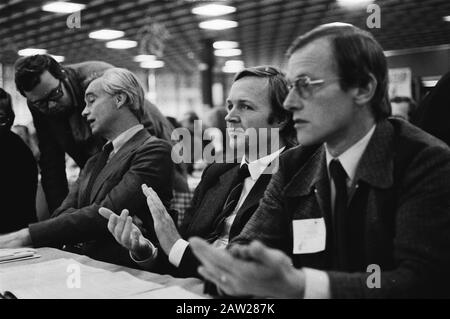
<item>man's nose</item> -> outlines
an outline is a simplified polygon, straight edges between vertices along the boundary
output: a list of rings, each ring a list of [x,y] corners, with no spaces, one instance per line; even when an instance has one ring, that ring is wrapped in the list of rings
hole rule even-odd
[[[87,106],[86,105],[82,112],[82,116],[87,117],[89,113],[89,110]]]
[[[288,94],[283,103],[283,107],[287,110],[292,112],[292,111],[300,109],[303,105],[301,99],[295,90],[290,90]]]
[[[239,122],[240,120],[239,113],[235,106],[232,109],[228,110],[228,114],[225,117],[225,121],[228,122],[234,122],[232,123]]]

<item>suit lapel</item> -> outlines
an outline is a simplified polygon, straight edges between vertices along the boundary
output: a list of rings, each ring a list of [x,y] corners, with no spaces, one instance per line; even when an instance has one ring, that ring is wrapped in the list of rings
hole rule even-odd
[[[118,152],[111,157],[109,161],[99,174],[93,185],[91,193],[89,197],[91,203],[95,201],[95,199],[106,180],[115,172],[120,163],[130,157],[137,148],[144,143],[148,139],[152,137],[147,131],[143,129],[135,134],[135,135],[120,148]]]

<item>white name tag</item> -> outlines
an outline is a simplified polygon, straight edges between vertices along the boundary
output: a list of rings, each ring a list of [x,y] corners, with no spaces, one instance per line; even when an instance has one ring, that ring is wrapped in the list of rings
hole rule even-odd
[[[293,220],[293,235],[294,239],[293,248],[293,254],[301,254],[314,253],[322,251],[325,249],[326,241],[326,230],[325,223],[323,218],[316,218],[318,219],[313,219]]]

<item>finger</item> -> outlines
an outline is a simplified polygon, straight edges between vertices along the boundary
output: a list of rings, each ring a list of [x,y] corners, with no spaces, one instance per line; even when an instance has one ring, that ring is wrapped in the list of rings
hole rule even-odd
[[[231,254],[233,257],[245,260],[251,260],[252,258],[251,254],[249,253],[249,249],[247,245],[233,245],[228,249]]]
[[[230,253],[223,249],[218,249],[213,247],[204,240],[197,237],[197,238],[194,237],[189,240],[192,249],[194,253],[205,266],[211,271],[215,269],[219,271],[232,272],[234,267],[234,259]]]
[[[132,223],[132,219],[129,215],[126,219],[123,230],[121,236],[122,243],[128,248],[131,248],[131,237]]]
[[[116,233],[120,233],[121,234],[123,230],[124,225],[129,213],[127,209],[123,209],[118,219],[116,227]]]
[[[282,252],[278,250],[269,248],[260,242],[258,241],[253,241],[246,250],[251,259],[258,261],[265,264],[273,264],[279,266],[280,262],[283,260],[286,255]]]
[[[150,193],[148,186],[146,184],[142,184],[141,186],[143,193],[146,197],[148,197]]]
[[[100,209],[99,207],[98,213],[103,217],[106,219],[109,219],[111,215],[115,215],[114,212],[107,208],[103,207],[101,207]]]
[[[111,234],[115,235],[115,228],[119,217],[115,214],[112,214],[109,218],[107,227]]]

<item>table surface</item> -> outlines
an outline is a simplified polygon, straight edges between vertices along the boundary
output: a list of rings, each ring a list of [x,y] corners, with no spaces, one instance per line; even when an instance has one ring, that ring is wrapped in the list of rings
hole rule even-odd
[[[32,264],[63,258],[73,259],[82,264],[106,270],[113,272],[124,271],[142,280],[149,281],[160,284],[164,286],[179,286],[191,292],[199,295],[203,297],[209,297],[203,294],[203,282],[197,278],[176,278],[169,275],[162,275],[158,274],[117,265],[98,261],[83,255],[80,255],[52,248],[37,248],[37,254],[42,257],[31,259],[0,264],[0,270],[1,270],[20,265]]]

